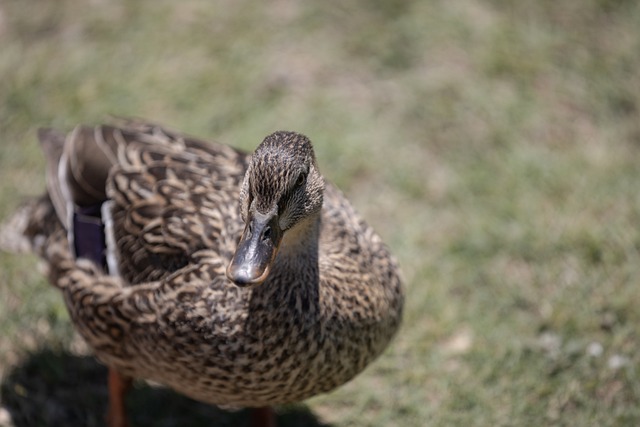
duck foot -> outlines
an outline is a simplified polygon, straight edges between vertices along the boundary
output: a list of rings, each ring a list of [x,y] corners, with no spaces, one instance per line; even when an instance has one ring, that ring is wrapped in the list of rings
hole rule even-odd
[[[254,408],[251,412],[251,418],[250,427],[276,427],[276,415],[272,407],[266,407]]]
[[[124,399],[126,394],[131,387],[132,383],[132,379],[121,374],[113,368],[109,368],[108,384],[109,404],[107,416],[107,423],[108,427],[128,427],[128,424]]]

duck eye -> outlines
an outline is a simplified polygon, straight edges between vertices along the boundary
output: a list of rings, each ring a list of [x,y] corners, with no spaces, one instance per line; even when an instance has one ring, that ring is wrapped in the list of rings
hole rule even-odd
[[[296,182],[296,186],[301,186],[305,183],[307,174],[304,172],[302,172],[298,177]]]

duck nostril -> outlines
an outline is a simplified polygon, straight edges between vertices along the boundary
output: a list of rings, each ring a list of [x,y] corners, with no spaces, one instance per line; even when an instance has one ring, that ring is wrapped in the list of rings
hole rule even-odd
[[[264,241],[268,240],[271,236],[271,228],[270,226],[266,226],[263,232],[262,236],[262,240]]]

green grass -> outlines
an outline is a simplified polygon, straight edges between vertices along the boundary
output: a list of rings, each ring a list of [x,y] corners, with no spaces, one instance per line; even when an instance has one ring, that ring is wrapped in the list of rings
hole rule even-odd
[[[24,199],[44,189],[43,163],[34,135],[39,126],[71,127],[78,122],[98,123],[110,114],[146,117],[193,134],[250,149],[274,129],[303,131],[314,141],[322,172],[341,187],[390,245],[403,266],[408,296],[404,325],[390,349],[360,377],[332,393],[309,400],[305,406],[279,408],[284,425],[379,426],[527,426],[550,425],[611,426],[640,424],[640,309],[640,119],[640,6],[635,1],[613,0],[510,2],[504,0],[303,2],[203,1],[94,2],[9,0],[0,5],[0,218],[7,218]],[[15,426],[50,425],[30,412],[63,411],[59,418],[100,426],[105,391],[97,386],[99,368],[82,358],[86,350],[73,333],[60,296],[46,284],[35,257],[0,253],[0,377],[4,377],[0,405],[13,412]],[[224,425],[242,424],[247,416],[211,411],[172,395],[158,397],[175,403],[175,412],[149,419],[158,391],[140,385],[132,399],[135,424],[152,425],[209,425],[221,417]],[[48,403],[46,391],[80,389],[83,410],[63,399]]]

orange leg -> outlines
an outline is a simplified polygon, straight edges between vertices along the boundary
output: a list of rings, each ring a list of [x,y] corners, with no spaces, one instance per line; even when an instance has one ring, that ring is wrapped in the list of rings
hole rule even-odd
[[[108,384],[109,402],[109,406],[107,416],[107,423],[108,427],[128,427],[124,398],[126,393],[131,387],[132,379],[122,375],[113,368],[109,368]]]
[[[276,427],[276,417],[275,413],[271,407],[262,407],[253,409],[251,413],[251,427]]]

